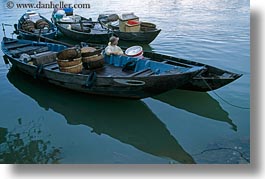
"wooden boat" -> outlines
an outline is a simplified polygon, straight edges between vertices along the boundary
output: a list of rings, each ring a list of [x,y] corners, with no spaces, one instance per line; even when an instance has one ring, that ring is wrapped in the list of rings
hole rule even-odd
[[[128,42],[135,42],[144,44],[148,44],[152,42],[158,35],[161,31],[161,29],[157,29],[155,25],[156,24],[153,24],[145,22],[141,22],[140,25],[140,30],[136,32],[135,31],[129,32],[125,32],[120,30],[119,23],[119,19],[112,19],[109,17],[114,15],[113,14],[109,15],[107,14],[103,14],[98,17],[98,21],[107,29],[108,29],[113,32],[114,35],[119,37],[121,41],[122,40]]]
[[[89,70],[84,70],[80,73],[76,74],[65,72],[61,72],[54,56],[54,53],[59,52],[67,48],[66,46],[57,44],[42,42],[38,42],[23,40],[17,40],[8,38],[4,38],[2,42],[2,51],[4,52],[6,61],[8,60],[21,71],[34,77],[40,80],[44,80],[55,85],[85,93],[100,95],[138,99],[153,96],[185,85],[191,78],[204,70],[204,67],[190,66],[185,67],[181,66],[166,64],[145,59],[134,58],[125,56],[105,56],[104,58],[105,64],[103,68]]]
[[[203,72],[198,74],[191,79],[185,84],[182,86],[180,86],[176,89],[178,89],[203,92],[211,91],[222,87],[236,80],[242,76],[242,74],[238,74],[212,66],[205,64],[189,60],[187,60],[171,56],[161,54],[153,52],[144,52],[143,55],[145,59],[147,59],[155,61],[173,65],[187,67],[192,67],[194,66],[203,67],[207,68]],[[90,45],[99,48],[103,48],[105,47],[99,44],[92,44]],[[125,51],[127,49],[124,47],[121,48]]]
[[[62,34],[74,40],[83,42],[96,43],[102,43],[106,44],[109,40],[109,39],[112,35],[112,32],[102,27],[100,23],[92,21],[92,19],[88,19],[84,17],[77,15],[70,15],[60,18],[56,18],[56,12],[54,12],[52,16],[52,20]]]
[[[18,24],[15,24],[15,33],[19,35],[24,39],[31,40],[38,40],[38,38],[40,35],[47,38],[54,39],[55,38],[57,34],[57,30],[56,26],[47,19],[39,14],[33,11],[29,11],[24,14],[21,17],[18,21]]]
[[[239,74],[217,68],[212,66],[197,62],[183,59],[175,57],[164,55],[152,52],[144,52],[144,56],[153,60],[173,65],[178,65],[176,66],[183,65],[184,67],[191,66],[204,67],[207,69],[201,73],[200,73],[195,76],[185,84],[182,86],[178,87],[178,89],[190,90],[195,91],[199,91],[204,92],[214,90],[222,87],[234,81],[242,76],[242,74]]]

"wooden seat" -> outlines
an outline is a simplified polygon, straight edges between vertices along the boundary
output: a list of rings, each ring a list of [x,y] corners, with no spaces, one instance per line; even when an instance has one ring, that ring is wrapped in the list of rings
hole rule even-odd
[[[48,51],[50,49],[46,46],[27,46],[25,47],[19,48],[12,50],[10,50],[10,55],[11,53],[13,57],[20,57],[21,54],[25,53],[29,55],[35,54],[36,53],[40,53]]]
[[[30,46],[32,45],[30,44],[16,43],[15,44],[9,45],[6,47],[8,50],[17,49],[15,48],[20,48]]]
[[[42,65],[51,63],[52,62],[56,61],[56,54],[58,53],[51,51],[45,51],[47,52],[42,52],[37,54],[31,55],[31,59],[32,59],[34,65],[38,65],[42,64]]]
[[[142,70],[129,75],[127,76],[129,77],[133,77],[138,76],[149,71],[149,72],[152,71],[148,68],[146,69],[144,69]]]

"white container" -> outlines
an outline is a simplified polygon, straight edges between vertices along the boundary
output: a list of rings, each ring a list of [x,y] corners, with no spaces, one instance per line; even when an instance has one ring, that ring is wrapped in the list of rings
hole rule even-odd
[[[143,48],[140,46],[131,46],[133,47],[128,47],[130,48],[126,49],[125,54],[128,56],[138,58],[142,58],[143,56]]]

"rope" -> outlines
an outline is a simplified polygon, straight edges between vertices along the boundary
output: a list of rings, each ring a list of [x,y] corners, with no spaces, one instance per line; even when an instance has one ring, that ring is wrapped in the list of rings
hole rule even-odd
[[[204,78],[201,78],[210,90],[219,98],[224,102],[229,105],[240,109],[244,109],[248,110],[251,108],[249,107],[244,107],[233,104],[223,98],[214,91]]]
[[[43,71],[43,65],[38,65],[35,72],[34,77],[34,79],[38,79],[40,76],[40,75]]]
[[[97,75],[95,71],[94,71],[90,73],[86,81],[85,86],[87,88],[92,88],[97,78]]]

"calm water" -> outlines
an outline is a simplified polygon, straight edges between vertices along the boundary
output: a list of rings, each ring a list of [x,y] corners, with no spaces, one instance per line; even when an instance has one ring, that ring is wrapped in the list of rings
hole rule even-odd
[[[250,110],[234,107],[224,102],[212,92],[203,93],[174,90],[156,97],[137,101],[89,96],[68,91],[35,81],[13,69],[9,70],[1,59],[0,64],[0,105],[1,109],[0,126],[0,163],[113,163],[163,163],[167,164],[180,163],[248,163],[250,156]],[[156,23],[162,30],[161,34],[149,45],[144,46],[145,50],[149,50],[209,64],[224,69],[243,74],[241,78],[231,84],[214,91],[229,102],[242,107],[250,107],[250,43],[249,0],[243,0],[137,0],[131,1],[123,0],[90,0],[91,9],[74,9],[79,14],[95,18],[100,13],[114,13],[134,12],[144,21],[150,21]],[[5,0],[1,2],[0,11],[1,23],[15,24],[17,20],[26,9],[5,9]],[[41,9],[37,11],[49,19],[51,15],[52,9]],[[8,37],[12,31],[11,27],[6,27]],[[68,2],[82,2],[73,0]]]

